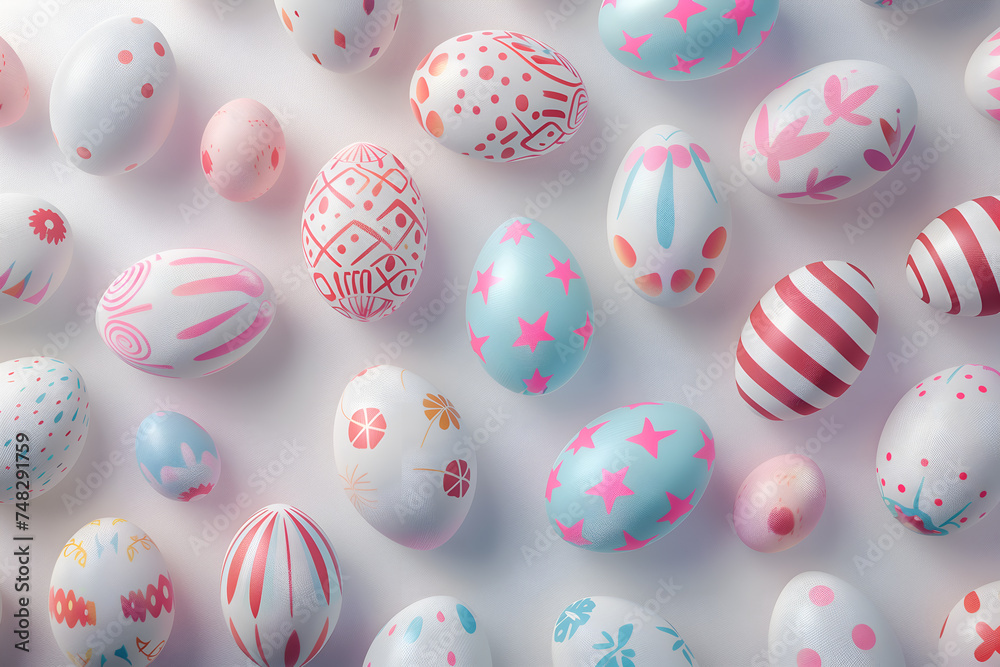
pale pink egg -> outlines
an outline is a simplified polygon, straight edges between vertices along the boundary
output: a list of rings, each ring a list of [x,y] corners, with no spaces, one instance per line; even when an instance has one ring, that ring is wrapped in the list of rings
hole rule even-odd
[[[239,202],[251,201],[263,195],[275,184],[283,168],[285,159],[285,138],[279,122],[271,111],[261,103],[251,99],[241,98],[229,102],[216,112],[205,128],[201,144],[201,165],[208,181],[217,192],[228,200]]]
[[[9,43],[0,36],[0,127],[5,127],[14,123],[22,117],[28,105],[29,99],[29,83],[26,71],[20,59]]]
[[[734,505],[734,526],[738,536],[749,547],[759,552],[770,553],[782,551],[798,544],[815,528],[825,508],[826,498],[825,480],[821,470],[813,460],[803,455],[786,454],[765,461],[749,474],[740,489]]]

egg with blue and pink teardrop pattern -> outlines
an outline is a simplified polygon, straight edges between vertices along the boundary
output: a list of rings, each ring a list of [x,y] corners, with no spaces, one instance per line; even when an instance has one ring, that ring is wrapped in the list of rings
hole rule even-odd
[[[364,667],[396,667],[415,665],[423,667],[492,667],[492,659],[488,640],[485,632],[476,616],[468,606],[451,596],[436,596],[423,599],[402,610],[386,623],[374,639],[363,662]]]
[[[711,431],[702,417],[689,408],[673,403],[639,403],[613,410],[592,421],[575,435],[557,458],[548,475],[544,497],[549,520],[556,533],[569,543],[590,551],[607,552],[636,550],[656,541],[679,526],[691,513],[703,495],[711,477],[715,461],[715,442]]]
[[[562,240],[540,222],[526,218],[513,218],[500,225],[483,246],[472,271],[466,302],[467,329],[473,351],[489,374],[499,383],[515,393],[534,395],[550,393],[565,384],[580,368],[588,354],[594,332],[592,299],[582,269]]]
[[[140,424],[136,437],[136,455],[142,475],[154,490],[170,499],[185,502],[200,499],[209,493],[218,482],[221,470],[218,452],[212,438],[197,422],[179,413],[167,411],[159,411],[150,415]]]

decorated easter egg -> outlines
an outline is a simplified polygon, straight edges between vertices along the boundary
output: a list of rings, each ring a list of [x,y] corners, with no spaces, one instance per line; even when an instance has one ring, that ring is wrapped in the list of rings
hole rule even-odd
[[[151,536],[134,523],[120,518],[99,518],[85,525],[72,536],[58,554],[52,574],[48,596],[48,608],[51,627],[57,644],[73,665],[102,665],[106,667],[124,667],[149,664],[161,655],[171,631],[175,610],[174,591],[165,560]]]
[[[359,72],[373,65],[386,51],[395,34],[403,3],[399,0],[338,0],[334,2],[327,0],[274,0],[276,8],[286,29],[290,32],[299,48],[324,68],[343,74]]]
[[[351,502],[364,519],[384,535],[405,546],[418,549],[434,549],[450,539],[460,527],[472,504],[477,478],[475,450],[464,447],[458,456],[455,446],[463,437],[460,414],[451,401],[422,377],[398,367],[385,365],[367,369],[353,378],[342,393],[334,429],[334,450],[339,480]]]
[[[149,21],[136,17],[120,16],[105,20],[84,34],[67,52],[55,74],[50,95],[50,114],[53,133],[60,148],[68,161],[87,173],[104,176],[125,173],[148,161],[162,146],[170,132],[177,112],[180,88],[174,56],[163,34]]]
[[[1000,431],[1000,373],[989,366],[965,365],[947,369],[928,377],[904,394],[890,415],[882,431],[876,459],[876,476],[883,501],[895,518],[914,532],[927,535],[948,535],[975,524],[1000,501],[1000,451],[997,447],[996,435]]]
[[[285,138],[279,122],[266,106],[255,100],[240,98],[227,103],[215,113],[205,128],[201,143],[201,160],[202,168],[210,185],[225,198],[237,202],[251,201],[264,194],[275,184],[284,166],[285,154]]]
[[[602,667],[620,664],[625,666],[656,665],[660,667],[698,667],[698,663],[690,649],[674,626],[657,614],[651,613],[641,605],[619,598],[595,596],[580,599],[572,603],[561,612],[555,623],[551,647],[553,667]]]
[[[410,85],[410,103],[414,116],[422,128],[448,149],[483,160],[504,162],[537,157],[548,153],[566,142],[581,126],[587,114],[588,95],[578,71],[565,57],[540,41],[521,33],[494,30],[463,34],[444,42],[427,54],[417,67]]]
[[[621,63],[639,75],[653,79],[671,81],[701,79],[728,71],[753,54],[768,39],[778,13],[779,0],[640,0],[617,0],[603,3],[599,16],[599,30],[604,46]]]
[[[965,91],[972,105],[982,114],[989,118],[1000,122],[1000,30],[992,31],[973,53],[968,64],[965,75]]]
[[[412,292],[422,273],[427,244],[427,225],[426,214],[417,185],[399,158],[384,148],[369,143],[354,143],[342,149],[320,171],[307,196],[302,219],[302,246],[305,259],[317,290],[335,311],[348,318],[363,321],[378,320],[392,313]]]
[[[145,480],[159,493],[170,499],[186,502],[199,499],[208,494],[218,482],[221,470],[219,456],[213,440],[199,424],[184,415],[175,412],[159,411],[147,416],[140,425],[136,437],[136,453],[139,467]]]
[[[793,547],[805,538],[816,526],[824,510],[826,501],[826,489],[824,476],[814,461],[805,455],[787,454],[769,459],[750,472],[740,488],[734,504],[734,528],[740,539],[749,547],[759,552],[774,553]]]
[[[946,618],[940,633],[938,646],[940,655],[947,656],[948,664],[955,665],[1000,665],[1000,581],[995,581],[967,593],[952,609]]]
[[[512,218],[498,227],[483,246],[474,266],[466,301],[467,324],[472,348],[487,372],[499,383],[513,392],[534,395],[553,392],[567,382],[581,366],[587,355],[594,330],[592,321],[593,309],[590,291],[579,264],[562,241],[550,230],[539,222],[525,218]]]
[[[263,667],[280,663],[288,667],[301,667],[316,657],[332,635],[340,614],[342,603],[342,582],[337,557],[325,533],[313,519],[297,508],[282,504],[271,504],[257,511],[237,532],[225,557],[221,578],[221,600],[224,620],[236,644],[251,661]],[[267,637],[267,642],[262,645],[260,637]]]
[[[906,279],[911,288],[925,303],[951,314],[971,316],[989,316],[1000,312],[1000,216],[1000,198],[988,196],[963,203],[937,217],[919,234],[911,247],[906,264]]]
[[[5,127],[14,123],[22,117],[28,106],[30,95],[29,83],[26,71],[19,57],[10,44],[0,37],[0,127]]]
[[[65,362],[48,357],[25,357],[0,363],[0,502],[22,502],[44,493],[62,480],[78,458],[86,442],[89,426],[89,400],[86,385],[77,370]]]
[[[673,403],[640,403],[614,410],[595,419],[577,433],[559,455],[549,473],[545,491],[546,511],[552,527],[568,543],[591,551],[606,552],[635,550],[661,538],[681,524],[695,508],[708,485],[715,462],[714,438],[706,422],[692,409]]]
[[[68,270],[72,259],[74,242],[72,230],[64,215],[47,201],[33,196],[21,194],[0,194],[0,307],[0,325],[23,317],[48,300],[60,285]]]
[[[742,170],[752,184],[765,194],[795,203],[816,204],[848,198],[873,186],[903,158],[916,130],[917,100],[908,82],[897,72],[878,63],[856,60],[845,60],[823,64],[794,77],[771,92],[752,114],[743,133],[740,152]]]
[[[274,291],[269,281],[260,271],[242,260],[226,253],[200,249],[177,249],[155,254],[133,265],[113,282],[103,296],[96,312],[96,325],[108,347],[127,364],[153,375],[182,378],[202,376],[222,370],[246,355],[266,333],[276,312]]]
[[[655,304],[670,307],[685,305],[695,300],[711,287],[726,260],[732,218],[731,207],[727,199],[720,199],[713,186],[720,179],[706,151],[684,132],[672,126],[662,125],[649,129],[638,138],[619,167],[612,186],[607,215],[608,239],[616,267],[629,286],[645,299]]]
[[[775,603],[770,622],[768,642],[770,664],[775,667],[802,667],[806,665],[850,665],[854,667],[906,667],[902,648],[890,624],[876,606],[860,591],[841,579],[827,573],[812,571],[798,574],[784,587]]]
[[[742,330],[737,349],[735,370],[737,390],[746,403],[761,416],[777,421],[794,419],[817,412],[841,396],[860,375],[873,349],[878,325],[878,297],[870,280],[859,268],[842,261],[823,261],[807,265],[782,278],[756,304]]]
[[[450,596],[436,596],[423,599],[410,605],[390,619],[376,635],[363,662],[365,667],[394,667],[416,665],[423,667],[492,667],[492,661],[488,639],[476,616],[465,604]]]
[[[943,0],[860,0],[866,4],[883,9],[897,9],[901,8],[911,15],[914,10],[930,6],[940,2]]]

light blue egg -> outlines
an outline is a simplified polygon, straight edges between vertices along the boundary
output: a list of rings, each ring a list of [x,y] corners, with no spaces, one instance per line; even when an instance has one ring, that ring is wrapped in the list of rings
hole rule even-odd
[[[582,269],[563,242],[543,224],[529,218],[513,218],[500,225],[484,245],[472,271],[466,304],[468,333],[473,350],[486,370],[496,381],[513,392],[533,395],[550,393],[563,385],[578,371],[589,351],[594,331],[592,299]]]
[[[779,0],[604,0],[599,16],[599,28],[603,44],[617,60],[637,73],[648,78],[671,81],[699,79],[728,71],[753,54],[769,36],[779,10]]]
[[[709,482],[715,461],[714,439],[706,422],[692,409],[673,403],[640,403],[611,411],[592,421],[572,438],[556,460],[549,474],[545,495],[547,517],[559,536],[571,544],[593,551],[605,552],[635,550],[659,539],[683,522],[700,500]]]
[[[136,438],[136,455],[141,472],[149,484],[162,495],[170,499],[184,502],[199,499],[211,491],[219,479],[221,469],[219,457],[214,441],[200,425],[186,416],[175,412],[158,411],[151,414],[140,424]]]

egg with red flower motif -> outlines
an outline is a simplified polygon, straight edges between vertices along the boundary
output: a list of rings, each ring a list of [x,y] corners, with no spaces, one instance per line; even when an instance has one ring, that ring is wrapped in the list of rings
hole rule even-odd
[[[948,656],[947,664],[958,665],[1000,665],[1000,581],[996,581],[977,588],[967,593],[954,605],[941,628],[938,644],[939,656]]]
[[[334,310],[347,318],[362,321],[378,320],[393,313],[412,292],[422,273],[427,246],[427,220],[419,189],[402,161],[388,150],[370,143],[354,143],[341,150],[320,171],[308,193],[302,214],[301,237],[304,258],[316,289]]]
[[[53,205],[37,197],[21,194],[0,194],[0,269],[0,325],[13,321],[30,313],[48,300],[60,285],[67,273],[73,256],[74,236],[66,217]]]
[[[424,130],[448,149],[483,160],[505,162],[537,157],[548,153],[568,141],[584,122],[588,106],[588,94],[579,73],[569,60],[546,44],[522,33],[500,30],[464,34],[443,42],[426,55],[416,68],[410,87],[410,104],[416,120]]]
[[[22,62],[10,44],[0,37],[0,127],[5,127],[14,123],[22,117],[28,106],[30,95],[29,80]]]
[[[276,182],[283,168],[285,159],[285,137],[280,124],[268,108],[256,100],[241,98],[227,103],[216,112],[205,127],[201,142],[201,167],[208,181],[217,192],[228,200],[239,202],[251,201],[265,194]]]
[[[1000,371],[981,365],[963,365],[935,373],[913,387],[899,400],[883,428],[876,457],[876,477],[883,502],[897,520],[912,531],[925,535],[949,535],[974,525],[996,506],[1000,498],[1000,455],[995,442],[1000,429]]]
[[[464,603],[451,596],[434,596],[417,601],[401,611],[388,621],[376,635],[363,661],[364,667],[411,667],[417,665],[424,667],[492,667],[492,659],[488,638],[478,618]]]

